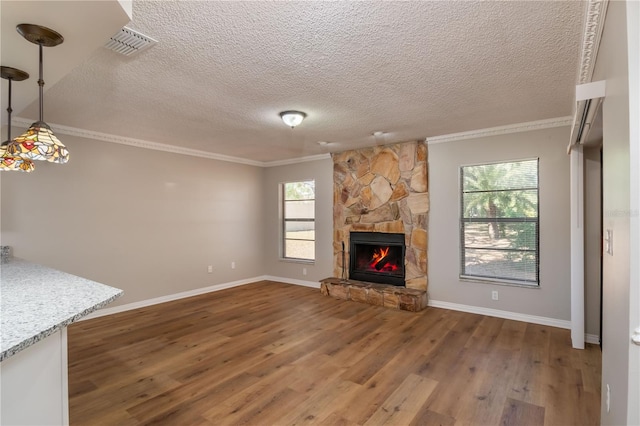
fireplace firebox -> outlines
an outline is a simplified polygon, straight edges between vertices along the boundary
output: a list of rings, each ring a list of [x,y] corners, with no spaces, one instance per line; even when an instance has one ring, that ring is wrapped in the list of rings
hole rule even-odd
[[[349,279],[400,286],[405,286],[405,235],[400,233],[354,232],[350,232],[350,241]]]

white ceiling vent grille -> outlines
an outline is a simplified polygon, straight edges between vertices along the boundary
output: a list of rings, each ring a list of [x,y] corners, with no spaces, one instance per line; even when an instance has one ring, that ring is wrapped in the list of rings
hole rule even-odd
[[[157,43],[157,41],[127,27],[123,27],[120,31],[110,38],[105,47],[118,53],[128,56],[135,54],[152,46]]]

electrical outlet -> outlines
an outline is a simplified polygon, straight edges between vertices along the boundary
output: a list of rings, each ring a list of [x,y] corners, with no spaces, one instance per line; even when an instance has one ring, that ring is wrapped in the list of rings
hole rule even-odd
[[[606,387],[606,410],[608,414],[610,412],[610,408],[611,392],[609,384],[607,384]]]
[[[236,268],[236,264],[235,261],[232,261],[231,264],[231,269],[235,269]]]
[[[303,268],[302,271],[302,273],[305,277],[307,274],[307,268]]]
[[[209,265],[207,269],[208,273],[212,273],[213,271],[213,266],[211,265]]]
[[[493,290],[491,294],[492,300],[496,301],[500,299],[499,298],[498,291]]]

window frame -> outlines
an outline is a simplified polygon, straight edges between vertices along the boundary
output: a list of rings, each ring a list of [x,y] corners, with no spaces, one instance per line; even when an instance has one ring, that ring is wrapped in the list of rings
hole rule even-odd
[[[534,157],[532,158],[525,158],[473,163],[459,166],[458,175],[459,216],[458,220],[459,226],[459,248],[458,252],[460,257],[459,262],[460,267],[459,272],[459,279],[466,281],[470,281],[515,286],[529,288],[540,288],[540,157]],[[536,192],[537,202],[537,216],[533,218],[464,218],[464,168],[478,166],[483,166],[497,164],[517,163],[528,161],[536,161],[536,166],[537,184],[535,188]],[[506,223],[536,223],[536,229],[535,242],[536,246],[536,250],[503,249],[504,251],[517,252],[534,252],[535,256],[535,280],[525,280],[509,278],[488,276],[465,273],[465,256],[467,248],[465,244],[465,223],[491,223],[489,222]],[[523,188],[504,190],[496,190],[496,192],[505,191],[532,190],[533,188],[523,187]]]
[[[279,189],[280,229],[280,251],[280,260],[290,262],[299,263],[314,264],[316,260],[316,246],[317,238],[315,234],[316,216],[316,201],[317,197],[316,192],[316,179],[312,178],[300,179],[282,182],[280,182]],[[296,218],[288,219],[286,216],[286,201],[297,201],[295,200],[286,200],[286,184],[302,183],[300,182],[313,182],[314,192],[313,199],[306,199],[303,201],[313,201],[313,218]],[[292,257],[286,257],[286,244],[287,240],[313,241],[314,249],[314,258],[312,259]],[[292,238],[287,238],[287,234],[286,230],[288,222],[313,222],[314,226],[314,236],[313,240],[305,239],[304,240]]]

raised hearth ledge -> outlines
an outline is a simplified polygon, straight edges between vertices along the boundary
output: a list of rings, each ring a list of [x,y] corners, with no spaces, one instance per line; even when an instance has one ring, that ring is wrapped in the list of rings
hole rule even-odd
[[[392,285],[371,283],[353,280],[347,280],[343,281],[335,277],[331,277],[320,280],[321,285],[320,289],[322,294],[343,300],[347,300],[379,306],[414,312],[421,311],[427,307],[428,300],[426,291]]]

